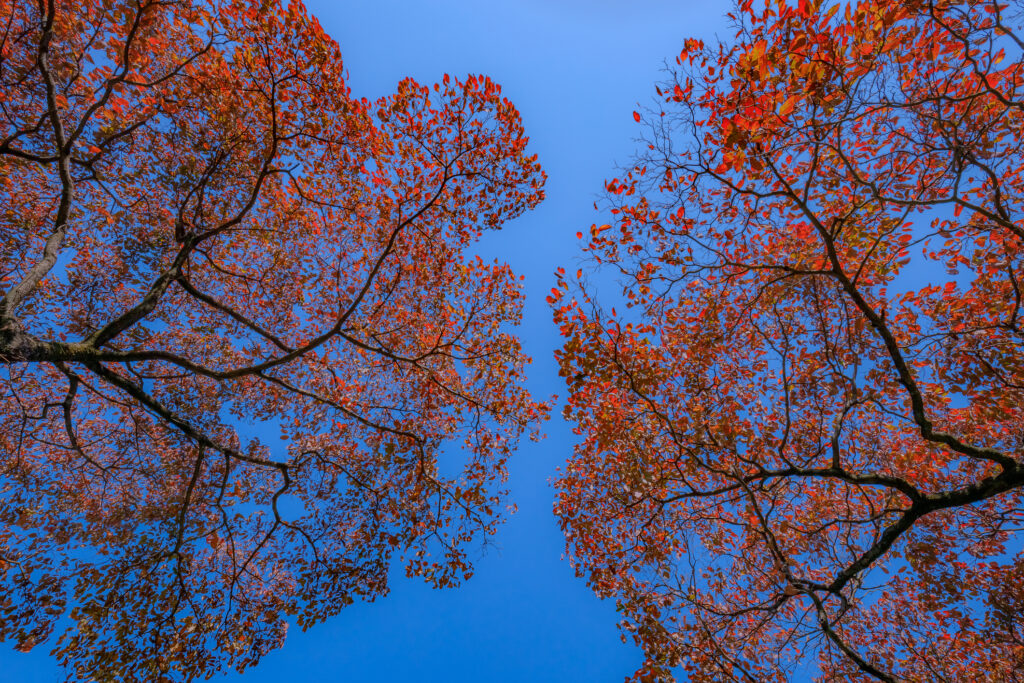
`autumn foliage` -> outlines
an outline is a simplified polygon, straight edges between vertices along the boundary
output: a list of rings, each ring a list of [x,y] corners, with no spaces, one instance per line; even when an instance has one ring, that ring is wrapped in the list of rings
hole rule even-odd
[[[598,594],[618,600],[623,627],[647,652],[637,680],[748,681],[1024,681],[1024,499],[1024,148],[1024,35],[1020,5],[993,0],[864,0],[853,2],[746,0],[732,16],[736,35],[720,46],[689,39],[658,93],[661,105],[642,114],[647,146],[634,167],[607,184],[611,224],[592,227],[586,247],[591,266],[560,280],[550,299],[566,342],[558,356],[571,393],[566,411],[584,439],[560,479],[557,507],[576,566]],[[592,269],[616,275],[622,296],[587,283]]]
[[[466,252],[483,231],[497,228],[541,200],[544,176],[527,146],[517,111],[488,78],[448,79],[430,88],[405,79],[394,95],[372,103],[350,95],[338,48],[296,0],[5,0],[0,3],[0,406],[0,636],[25,650],[48,640],[71,678],[100,681],[154,681],[203,677],[226,666],[241,670],[281,643],[289,622],[306,628],[354,601],[384,595],[392,558],[438,587],[469,577],[466,544],[493,532],[502,515],[506,458],[524,431],[532,433],[546,409],[520,388],[525,357],[510,330],[523,307],[518,278],[504,264],[484,262]]]

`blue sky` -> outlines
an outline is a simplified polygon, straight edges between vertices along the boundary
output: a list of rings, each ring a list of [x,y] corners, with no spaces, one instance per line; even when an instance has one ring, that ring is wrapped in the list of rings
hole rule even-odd
[[[539,397],[565,393],[551,355],[559,341],[544,300],[558,265],[574,269],[578,253],[576,234],[598,219],[591,205],[617,164],[629,161],[639,129],[630,115],[637,105],[649,102],[663,62],[677,54],[685,37],[727,34],[722,15],[728,4],[707,0],[634,0],[629,3],[594,0],[307,0],[308,9],[340,44],[353,94],[372,98],[389,93],[403,76],[431,84],[445,74],[485,73],[495,79],[520,110],[532,145],[549,176],[546,201],[535,211],[511,223],[480,245],[484,255],[508,261],[526,280],[527,305],[521,334],[527,351],[534,359],[528,387]],[[613,603],[599,601],[561,558],[565,544],[551,511],[553,492],[550,481],[571,452],[574,437],[556,410],[541,443],[525,442],[510,464],[512,499],[520,509],[499,532],[495,544],[477,556],[475,577],[458,590],[435,591],[395,573],[390,596],[371,604],[355,604],[335,618],[304,633],[294,628],[285,645],[248,673],[213,679],[243,683],[364,681],[469,682],[619,682],[642,661],[638,649],[620,642]],[[28,683],[52,683],[63,678],[43,646],[27,656],[0,649],[0,679]]]

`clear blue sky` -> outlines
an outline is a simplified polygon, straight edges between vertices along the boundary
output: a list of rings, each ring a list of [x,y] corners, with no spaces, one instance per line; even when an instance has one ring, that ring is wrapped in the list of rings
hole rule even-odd
[[[648,104],[663,62],[677,54],[685,37],[727,34],[722,15],[729,4],[712,0],[491,0],[306,0],[310,11],[340,44],[354,95],[373,98],[389,93],[403,76],[431,84],[445,74],[485,73],[495,79],[520,110],[532,145],[549,176],[546,202],[485,241],[480,250],[507,261],[526,278],[527,303],[521,337],[534,362],[529,374],[529,388],[539,397],[565,393],[551,355],[559,341],[544,300],[556,267],[575,268],[578,244],[574,234],[598,219],[591,205],[617,163],[629,161],[639,129],[630,116],[639,103]],[[245,674],[212,679],[242,683],[481,682],[620,682],[640,664],[640,651],[619,641],[614,604],[599,601],[561,558],[565,543],[551,512],[553,493],[550,481],[571,452],[574,438],[558,411],[546,426],[547,439],[537,444],[525,442],[510,464],[510,488],[519,510],[499,532],[495,545],[477,557],[475,577],[460,589],[435,591],[395,573],[390,596],[370,604],[358,603],[306,633],[293,629],[284,646]],[[42,647],[27,655],[0,648],[0,679],[20,683],[53,683],[64,678]]]

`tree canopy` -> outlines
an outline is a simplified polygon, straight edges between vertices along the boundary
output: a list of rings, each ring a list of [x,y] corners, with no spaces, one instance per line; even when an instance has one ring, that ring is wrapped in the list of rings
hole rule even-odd
[[[1020,680],[1024,666],[1024,507],[1024,331],[1021,326],[1024,273],[1024,70],[1021,8],[998,0],[743,1],[732,16],[736,35],[717,46],[689,39],[657,90],[659,106],[635,115],[646,135],[637,163],[606,184],[610,224],[592,226],[584,247],[591,265],[559,280],[549,300],[566,342],[558,357],[570,391],[566,412],[583,439],[560,479],[557,508],[576,567],[598,594],[618,600],[623,628],[647,653],[636,680],[669,680],[681,666],[692,681],[870,680],[899,681]],[[622,295],[588,283],[592,269],[618,277]]]
[[[544,178],[514,107],[488,77],[448,78],[430,88],[404,79],[395,94],[372,103],[350,95],[338,48],[297,0],[2,0],[0,4],[0,509],[0,635],[25,650],[49,640],[70,677],[100,681],[153,681],[204,677],[226,666],[241,670],[281,643],[290,622],[306,628],[353,602],[385,594],[392,557],[436,586],[454,585],[471,574],[465,546],[492,533],[503,514],[505,461],[523,433],[533,433],[547,410],[521,387],[525,357],[512,331],[523,308],[519,280],[504,263],[487,263],[470,253],[475,239],[540,202]]]

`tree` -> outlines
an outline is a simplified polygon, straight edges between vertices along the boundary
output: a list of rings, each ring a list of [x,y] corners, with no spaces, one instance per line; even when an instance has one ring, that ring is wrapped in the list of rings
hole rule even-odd
[[[647,653],[637,680],[669,680],[681,665],[693,681],[869,680],[896,681],[1024,681],[1024,554],[1024,330],[1021,326],[1024,273],[1024,70],[1021,8],[996,0],[833,1],[745,1],[733,13],[735,39],[715,47],[690,39],[658,89],[661,105],[643,115],[646,147],[634,166],[606,185],[613,224],[592,227],[585,249],[594,268],[603,263],[623,284],[617,312],[582,273],[561,277],[549,300],[566,341],[558,356],[570,390],[567,412],[583,439],[560,479],[557,507],[574,563],[598,594],[617,598],[625,629]]]
[[[524,431],[533,434],[547,410],[520,386],[526,358],[511,331],[523,307],[519,281],[505,264],[487,263],[468,252],[476,238],[540,202],[544,178],[513,106],[490,79],[474,76],[426,87],[404,79],[395,94],[373,103],[350,96],[337,46],[297,0],[6,0],[0,37],[0,285],[0,521],[0,635],[25,650],[54,636],[54,653],[73,678],[101,681],[192,680],[229,666],[241,670],[281,643],[290,620],[306,628],[357,600],[384,595],[392,556],[435,586],[454,585],[471,574],[465,546],[494,532],[502,515],[506,459]]]

